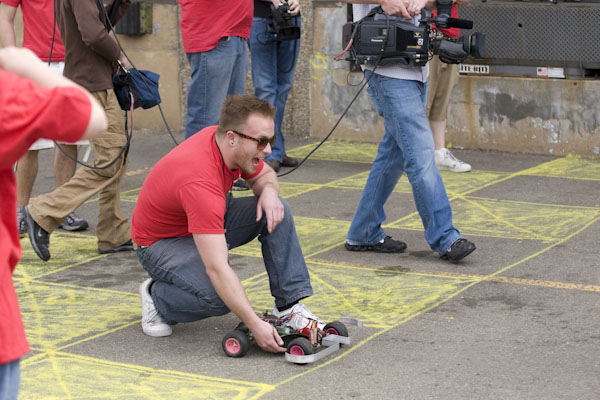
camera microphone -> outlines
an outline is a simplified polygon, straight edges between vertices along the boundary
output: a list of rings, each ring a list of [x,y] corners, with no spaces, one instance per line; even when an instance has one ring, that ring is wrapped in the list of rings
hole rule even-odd
[[[474,28],[473,27],[473,21],[464,19],[448,17],[447,20],[446,24],[448,28],[470,29]]]

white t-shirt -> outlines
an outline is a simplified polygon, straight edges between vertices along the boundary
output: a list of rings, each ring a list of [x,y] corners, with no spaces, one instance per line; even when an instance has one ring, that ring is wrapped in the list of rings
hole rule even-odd
[[[377,74],[398,79],[409,80],[414,80],[424,82],[428,81],[429,69],[428,64],[422,67],[411,65],[406,65],[398,63],[399,64],[394,64],[382,66],[378,66],[375,71]],[[353,16],[355,22],[367,15],[370,10],[378,6],[373,4],[353,4]],[[420,20],[420,15],[413,17],[412,22],[416,25],[418,25]],[[360,65],[364,69],[374,70],[372,66],[368,66]]]

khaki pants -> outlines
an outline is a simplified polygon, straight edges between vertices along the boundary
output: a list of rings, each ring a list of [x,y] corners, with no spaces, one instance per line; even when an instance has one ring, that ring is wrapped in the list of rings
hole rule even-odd
[[[429,62],[429,66],[430,72],[428,82],[427,114],[430,121],[445,121],[447,117],[449,101],[454,87],[458,80],[459,74],[459,64],[447,64],[440,61],[436,54]]]
[[[124,159],[125,154],[121,154],[118,160],[109,168],[97,170],[81,166],[70,180],[50,193],[36,197],[27,208],[35,221],[48,232],[53,232],[69,214],[94,195],[98,193],[98,220],[96,231],[99,247],[105,249],[116,247],[130,240],[130,231],[127,218],[123,215],[120,209],[120,186],[126,171],[127,163]],[[103,167],[118,156],[126,142],[123,113],[119,106],[114,91],[110,89],[91,93],[104,108],[108,119],[109,130],[90,140],[90,145],[95,158],[94,166]]]

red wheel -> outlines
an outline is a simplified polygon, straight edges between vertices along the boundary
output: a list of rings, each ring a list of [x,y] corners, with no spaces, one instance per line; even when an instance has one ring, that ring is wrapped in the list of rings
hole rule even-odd
[[[340,336],[348,337],[348,330],[347,328],[342,322],[338,321],[334,321],[332,322],[327,324],[324,328],[325,335],[328,335],[332,334]]]
[[[227,356],[236,358],[243,357],[247,352],[249,348],[250,342],[247,334],[239,330],[234,330],[230,332],[223,338],[222,345],[223,350]]]
[[[301,356],[313,354],[313,346],[307,338],[303,337],[299,337],[292,340],[288,345],[287,352],[292,355],[296,355]]]

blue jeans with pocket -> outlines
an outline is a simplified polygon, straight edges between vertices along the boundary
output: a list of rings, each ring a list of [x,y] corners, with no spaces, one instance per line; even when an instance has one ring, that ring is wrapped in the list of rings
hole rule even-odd
[[[415,203],[424,227],[425,237],[431,248],[442,256],[461,235],[452,222],[452,212],[445,188],[434,160],[434,144],[428,120],[425,112],[427,93],[427,84],[420,81],[397,79],[366,71],[367,77],[373,75],[368,84],[368,91],[377,111],[384,119],[385,133],[379,144],[378,152],[372,166],[357,209],[346,238],[347,243],[355,245],[375,244],[385,238],[386,234],[381,226],[385,219],[384,205],[395,187],[403,172],[405,172],[411,185]]]
[[[248,68],[248,61],[246,45],[246,39],[235,36],[221,38],[221,39],[215,48],[208,51],[195,53],[186,53],[191,69],[191,80],[188,85],[188,107],[185,128],[185,135],[186,139],[208,126],[217,125],[222,105],[227,96],[231,95],[242,94],[246,93],[246,79]]]
[[[300,46],[300,39],[284,41],[277,41],[268,31],[268,25],[272,22],[272,18],[266,18],[254,17],[248,45],[251,55],[251,67],[255,96],[268,102],[276,108],[275,123],[275,132],[277,136],[270,155],[266,159],[274,159],[281,162],[285,154],[285,148],[284,139],[281,128],[284,115],[287,98],[293,82]],[[300,27],[301,21],[300,15],[291,18],[292,23]]]
[[[224,315],[230,311],[218,295],[207,275],[205,267],[195,245],[193,237],[161,239],[148,247],[138,248],[137,252],[138,258],[143,267],[155,281],[151,293],[156,308],[167,323],[190,322],[214,316]],[[257,237],[261,244],[264,263],[267,271],[271,293],[275,300],[275,306],[283,306],[312,295],[313,293],[307,268],[298,239],[292,214],[286,201],[282,199],[285,209],[285,217],[270,234],[267,229],[266,217],[256,222],[257,197],[229,198],[225,218],[226,241],[230,249],[244,245]]]
[[[0,364],[0,399],[5,400],[17,400],[18,396],[19,387],[20,381],[20,359],[4,364]]]

